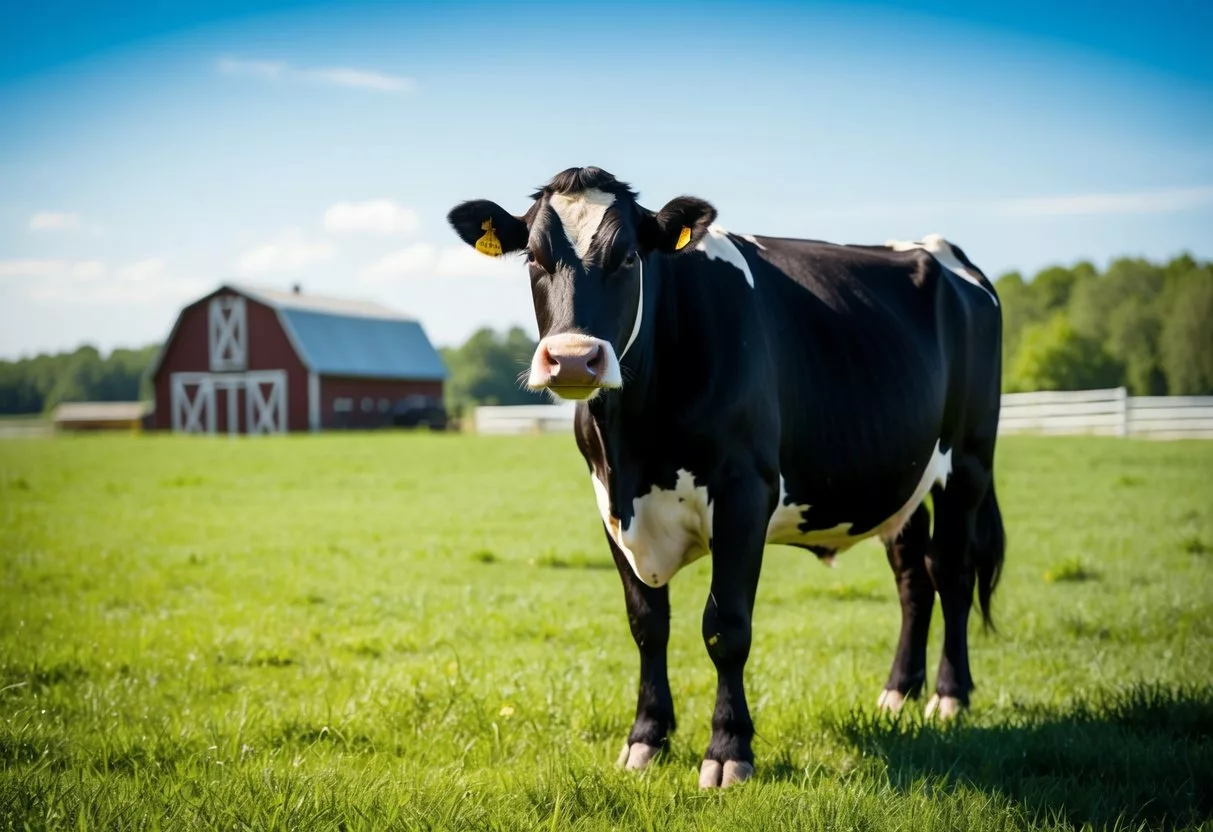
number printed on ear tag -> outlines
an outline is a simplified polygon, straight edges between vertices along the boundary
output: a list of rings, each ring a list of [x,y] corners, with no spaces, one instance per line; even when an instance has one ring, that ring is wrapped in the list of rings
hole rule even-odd
[[[482,223],[482,228],[486,233],[476,241],[475,246],[476,250],[489,256],[498,257],[502,255],[502,247],[500,242],[495,233],[491,218]]]

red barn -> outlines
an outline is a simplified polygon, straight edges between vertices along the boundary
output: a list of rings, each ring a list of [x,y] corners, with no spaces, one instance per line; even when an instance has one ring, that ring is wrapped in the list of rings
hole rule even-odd
[[[277,433],[335,428],[368,428],[400,423],[419,413],[440,413],[446,369],[419,322],[378,304],[229,284],[183,308],[149,372],[155,390],[154,429],[194,433]]]

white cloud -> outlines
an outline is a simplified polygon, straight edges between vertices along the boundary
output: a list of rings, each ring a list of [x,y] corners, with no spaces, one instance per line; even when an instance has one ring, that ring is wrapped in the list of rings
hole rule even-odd
[[[406,234],[415,231],[420,223],[417,212],[412,209],[402,206],[389,199],[376,199],[359,203],[349,202],[339,202],[329,207],[325,212],[323,220],[326,230],[337,233],[369,233],[385,235]]]
[[[412,78],[370,70],[348,67],[301,68],[279,61],[225,57],[218,60],[216,66],[219,72],[232,76],[253,78],[264,81],[296,80],[324,85],[393,93],[412,91],[415,87],[415,82]]]
[[[74,261],[53,259],[0,261],[0,276],[25,279],[24,296],[36,302],[86,304],[113,303],[149,303],[163,300],[182,301],[203,291],[206,283],[195,278],[171,275],[163,258],[151,258],[112,268],[103,262],[94,260]]]
[[[282,62],[259,60],[244,60],[229,58],[222,58],[217,63],[218,70],[223,73],[236,76],[251,77],[266,80],[277,80],[285,76],[288,71],[288,65]]]
[[[329,243],[321,241],[313,242],[306,240],[298,230],[290,230],[281,235],[278,239],[247,251],[239,257],[236,266],[241,273],[249,275],[297,271],[315,264],[332,260],[336,254],[336,248]]]
[[[31,216],[28,223],[29,231],[57,231],[74,230],[80,227],[80,218],[77,214],[69,212],[45,211],[39,211]]]
[[[53,276],[61,273],[71,265],[62,260],[48,259],[21,259],[19,260],[0,260],[0,277],[31,278]]]
[[[323,84],[388,92],[404,92],[413,89],[415,82],[409,78],[377,72],[346,67],[335,67],[300,71],[300,76]]]
[[[79,261],[71,264],[71,268],[67,271],[71,278],[80,281],[88,281],[97,280],[105,277],[108,272],[107,267],[100,261]]]
[[[1087,215],[1100,214],[1138,214],[1182,211],[1213,204],[1213,186],[1163,189],[1125,193],[1112,193],[1033,197],[1004,200],[998,206],[1000,213],[1023,216]]]
[[[161,258],[148,258],[130,264],[116,271],[119,278],[130,283],[149,283],[162,278],[166,272],[166,261]]]
[[[379,258],[363,270],[362,278],[365,283],[382,285],[396,279],[415,277],[505,277],[521,274],[521,266],[515,258],[490,258],[466,246],[449,247],[440,249],[427,243],[418,243]]]

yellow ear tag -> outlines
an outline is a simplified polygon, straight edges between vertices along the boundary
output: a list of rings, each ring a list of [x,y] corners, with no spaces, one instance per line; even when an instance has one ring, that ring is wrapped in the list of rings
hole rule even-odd
[[[689,243],[691,236],[691,231],[689,227],[683,227],[675,247],[679,251]]]
[[[498,257],[502,255],[502,246],[494,231],[493,225],[491,219],[487,219],[481,226],[486,233],[476,241],[475,246],[476,250],[486,255],[494,257]]]

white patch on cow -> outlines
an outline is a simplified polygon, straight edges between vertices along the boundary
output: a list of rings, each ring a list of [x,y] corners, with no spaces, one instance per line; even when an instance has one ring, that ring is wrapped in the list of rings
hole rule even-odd
[[[999,303],[996,296],[977,275],[973,274],[957,257],[951,245],[938,233],[927,234],[921,241],[908,241],[888,240],[885,245],[897,251],[904,251],[919,249],[929,252],[939,263],[965,280],[983,290],[998,307]]]
[[[641,581],[656,588],[667,584],[680,569],[711,552],[714,507],[706,486],[695,486],[693,474],[679,468],[674,489],[651,488],[650,492],[633,500],[633,516],[627,529],[622,528],[621,521],[611,513],[608,486],[593,472],[591,478],[600,515],[609,533]],[[935,484],[945,487],[951,472],[951,450],[942,453],[938,441],[914,492],[899,511],[874,528],[862,534],[852,534],[853,523],[845,522],[828,529],[801,531],[800,526],[809,505],[788,503],[785,481],[780,477],[780,500],[769,521],[766,539],[767,544],[796,544],[845,551],[863,540],[878,536],[884,542],[895,538]],[[833,556],[821,559],[833,566]]]
[[[934,484],[945,486],[951,471],[951,450],[941,452],[938,440],[931,457],[912,495],[897,512],[874,528],[862,534],[852,534],[853,523],[845,522],[828,529],[812,529],[806,532],[799,529],[810,506],[805,504],[788,504],[786,488],[782,476],[779,483],[781,491],[779,502],[768,523],[767,542],[773,544],[814,546],[841,552],[868,538],[877,537],[886,542],[895,539]]]
[[[644,305],[644,267],[643,260],[641,257],[638,262],[639,274],[639,291],[637,307],[633,329],[621,353],[619,354],[618,359],[622,360],[638,336],[640,331],[643,317]]]
[[[649,493],[633,500],[633,515],[627,529],[623,529],[620,520],[611,514],[607,486],[594,474],[592,478],[600,514],[610,534],[641,581],[653,587],[663,586],[683,567],[709,553],[712,535],[713,505],[706,486],[695,486],[693,475],[684,469],[678,469],[675,488],[667,490],[653,486]]]
[[[606,212],[617,198],[613,195],[594,188],[574,194],[553,194],[549,199],[549,204],[559,217],[565,232],[578,257],[584,259]]]
[[[766,250],[762,244],[758,242],[754,235],[742,235],[742,239],[743,239],[755,246],[761,250]]]
[[[712,224],[696,245],[696,250],[703,252],[711,258],[728,262],[740,270],[751,288],[755,286],[753,275],[749,266],[742,253],[730,239],[724,229]]]

